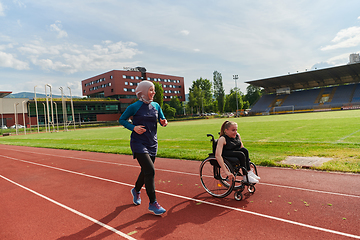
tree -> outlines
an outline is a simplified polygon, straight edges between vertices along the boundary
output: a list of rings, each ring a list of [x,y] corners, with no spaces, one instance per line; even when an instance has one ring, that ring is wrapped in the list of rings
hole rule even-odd
[[[204,79],[200,78],[193,82],[192,86],[189,89],[189,107],[196,109],[198,113],[206,112],[207,111],[212,110],[212,86],[211,82],[207,79]]]
[[[176,111],[177,110],[169,105],[170,104],[165,103],[164,106],[163,110],[164,114],[167,119],[171,119],[175,117]]]
[[[177,115],[181,115],[183,112],[183,108],[182,104],[179,99],[175,96],[176,97],[173,97],[170,101],[169,105],[175,109],[176,109],[176,113]]]
[[[249,85],[246,90],[247,90],[247,94],[245,96],[244,100],[249,102],[249,106],[251,106],[261,97],[262,93],[260,88],[252,85]]]
[[[238,109],[243,109],[243,104],[242,95],[243,95],[239,90],[238,88],[235,88],[230,90],[230,94],[226,96],[225,111],[230,112],[236,112],[236,108],[237,106],[236,101],[236,97],[238,101]]]
[[[155,93],[153,101],[158,103],[162,109],[163,106],[163,97],[164,99],[163,91],[164,93],[163,89],[159,83],[155,82],[154,83],[155,89]]]
[[[225,91],[223,86],[222,77],[221,73],[214,71],[213,74],[214,95],[214,96],[217,102],[217,110],[221,113],[225,112],[224,111],[225,101]]]

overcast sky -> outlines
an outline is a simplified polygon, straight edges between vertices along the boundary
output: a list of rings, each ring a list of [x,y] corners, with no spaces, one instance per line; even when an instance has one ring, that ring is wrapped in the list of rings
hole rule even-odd
[[[185,78],[186,93],[194,80],[201,77],[212,80],[214,70],[221,72],[226,93],[235,86],[234,73],[239,76],[237,83],[242,92],[246,92],[246,81],[284,75],[312,69],[348,64],[350,53],[360,53],[360,1],[356,0],[296,0],[263,1],[251,0],[147,0],[23,0],[0,0],[0,91],[33,92],[36,84],[38,93],[45,93],[45,84],[51,84],[53,94],[60,94],[59,87],[72,89],[72,95],[81,96],[81,80],[112,70],[121,70],[125,67],[144,66],[148,72],[181,76]]]

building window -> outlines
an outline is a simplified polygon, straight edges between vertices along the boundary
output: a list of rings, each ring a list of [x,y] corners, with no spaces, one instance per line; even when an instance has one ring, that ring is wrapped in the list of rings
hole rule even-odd
[[[125,85],[128,85],[128,82],[125,82]]]
[[[111,74],[110,79],[113,79],[113,76]]]
[[[127,88],[122,89],[126,92],[127,90]]]

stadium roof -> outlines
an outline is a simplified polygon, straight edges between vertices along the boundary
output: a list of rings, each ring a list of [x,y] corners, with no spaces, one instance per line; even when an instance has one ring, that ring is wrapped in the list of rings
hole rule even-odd
[[[3,98],[8,95],[12,93],[13,92],[8,92],[0,91],[0,98]]]
[[[305,72],[275,77],[251,81],[247,81],[246,83],[259,87],[262,87],[268,93],[275,93],[276,89],[290,87],[290,90],[305,89],[309,89],[317,87],[322,87],[332,85],[340,85],[350,83],[355,83],[360,82],[360,63],[355,63],[336,67],[328,68],[317,70],[310,70]]]

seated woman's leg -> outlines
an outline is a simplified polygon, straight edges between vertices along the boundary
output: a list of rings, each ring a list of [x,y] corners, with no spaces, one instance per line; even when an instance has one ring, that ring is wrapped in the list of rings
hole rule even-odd
[[[241,148],[240,151],[244,153],[245,157],[246,169],[248,171],[250,171],[250,164],[249,153],[247,149],[245,148]]]
[[[246,159],[245,154],[241,151],[223,151],[223,152],[222,156],[225,157],[234,157],[238,159],[240,163],[240,166],[246,168],[247,168],[246,163]]]

